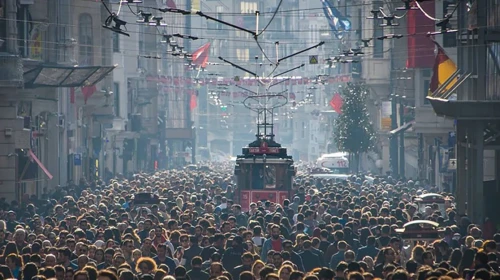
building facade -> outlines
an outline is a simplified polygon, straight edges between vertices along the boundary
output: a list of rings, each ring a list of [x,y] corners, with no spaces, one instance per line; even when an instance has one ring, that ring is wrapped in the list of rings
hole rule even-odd
[[[89,169],[88,150],[78,150],[91,136],[86,132],[94,126],[96,112],[90,103],[85,105],[85,101],[100,99],[100,94],[88,89],[99,88],[106,85],[105,77],[115,68],[106,59],[107,41],[101,30],[101,21],[104,14],[101,5],[97,5],[92,1],[25,1],[3,0],[0,4],[0,66],[0,98],[2,106],[1,126],[2,148],[0,153],[2,178],[1,196],[18,200],[24,195],[43,195],[59,186],[64,186],[94,174],[95,169]],[[72,8],[78,11],[74,16],[70,17]],[[86,91],[83,97],[82,86]]]

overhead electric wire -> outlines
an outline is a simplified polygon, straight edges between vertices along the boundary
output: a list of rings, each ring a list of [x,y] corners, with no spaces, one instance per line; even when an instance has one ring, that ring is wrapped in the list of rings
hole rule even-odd
[[[128,9],[129,7],[130,12],[136,16],[139,16],[139,13],[134,12],[130,5],[130,4],[127,3]]]
[[[280,1],[275,10],[273,14],[272,15],[271,19],[269,20],[267,24],[256,36],[257,37],[264,33],[270,25],[274,19],[278,12],[283,1],[284,0],[280,0]]]
[[[425,16],[431,20],[436,21],[442,21],[447,19],[447,18],[441,19],[435,18],[428,14],[421,6],[418,1],[415,1],[416,4],[419,9]],[[457,2],[454,9],[450,15],[449,15],[448,19],[452,17],[457,9],[459,5],[459,3],[463,0],[457,0]]]
[[[81,47],[87,47],[91,46],[97,49],[101,50],[101,49],[114,51],[112,47],[104,47],[101,45],[96,45],[78,44],[78,43],[74,46]],[[367,52],[359,57],[363,58],[367,58],[367,55],[372,55],[384,53],[388,52],[390,50],[385,50],[381,52]],[[488,44],[481,45],[479,44],[475,44],[473,45],[459,45],[455,48],[471,48],[479,46],[487,46]],[[38,42],[52,44],[57,44],[60,42],[50,41],[44,40],[40,41],[29,39],[28,42]],[[121,51],[134,52],[139,52],[139,49],[120,48]],[[401,57],[404,57],[407,53],[407,49],[402,50],[393,52],[396,54],[402,54]],[[141,55],[149,55],[147,54],[141,54],[137,53],[132,55],[125,54],[121,54],[122,56],[129,57],[137,57]],[[433,53],[432,55],[416,56],[416,58],[431,57],[436,57]],[[258,63],[251,62],[252,59],[249,58],[247,65],[257,65]],[[43,47],[44,50],[60,50],[59,48],[55,48]],[[157,53],[163,55],[168,54],[160,51],[156,51],[148,53]],[[21,41],[27,41],[21,38],[12,38],[12,40]],[[297,55],[297,57],[308,58],[310,55]],[[226,49],[233,50],[240,49],[237,47],[226,48]],[[231,59],[238,59],[238,57],[225,57]],[[327,54],[331,57],[333,57],[336,55],[331,54]],[[239,61],[239,63],[244,63],[246,62]],[[465,31],[468,28],[464,28]],[[187,63],[184,60],[183,63]],[[103,56],[97,56],[100,57],[105,57]]]
[[[123,2],[120,0],[119,1],[119,5],[117,13],[116,11],[116,16],[120,16],[119,15],[121,11],[122,5],[123,7]]]
[[[5,21],[26,22],[35,24],[39,24],[53,26],[57,26],[78,27],[78,24],[68,24],[50,23],[42,21],[27,21],[15,19],[1,19]],[[201,27],[191,27],[190,30],[215,31],[237,31],[229,28],[227,29],[211,28]],[[172,25],[167,22],[168,26],[166,27],[169,28],[186,29],[186,25]],[[310,33],[312,29],[300,29],[292,31],[292,33]],[[278,30],[267,30],[268,33],[290,33],[290,31]],[[146,26],[141,23],[131,22],[127,22],[127,25],[142,26]],[[435,26],[435,24],[427,24],[418,26],[423,27]],[[363,30],[368,31],[372,31],[378,28],[363,28]],[[259,42],[262,44],[274,44],[274,42]],[[343,32],[351,32],[355,33],[359,31],[355,30],[349,30]],[[351,39],[347,41],[360,41],[357,39]],[[225,38],[214,38],[212,39],[225,40]],[[140,32],[146,34],[153,34],[146,32]],[[242,38],[237,41],[246,40]],[[292,43],[295,44],[303,44],[301,43]],[[320,31],[319,29],[315,31]],[[251,39],[246,39],[247,41]]]

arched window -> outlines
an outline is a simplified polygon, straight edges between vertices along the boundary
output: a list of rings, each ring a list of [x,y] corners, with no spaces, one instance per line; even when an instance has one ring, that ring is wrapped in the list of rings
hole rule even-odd
[[[84,13],[79,16],[79,38],[78,42],[79,46],[79,65],[93,65],[93,33],[92,18],[90,14]]]

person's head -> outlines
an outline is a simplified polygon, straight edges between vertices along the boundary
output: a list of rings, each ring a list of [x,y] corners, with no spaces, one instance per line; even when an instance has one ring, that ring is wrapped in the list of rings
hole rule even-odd
[[[304,273],[300,271],[293,271],[290,275],[290,276],[289,280],[303,280],[304,277]]]
[[[488,257],[486,253],[481,251],[482,252],[477,252],[475,256],[474,261],[476,265],[486,265],[488,262]]]
[[[158,257],[162,258],[163,259],[167,254],[167,245],[165,244],[159,244],[157,247],[157,253]]]
[[[409,275],[408,274],[405,270],[401,269],[397,269],[397,270],[393,272],[392,276],[392,280],[407,280],[409,279]]]
[[[427,251],[422,254],[422,263],[425,265],[433,266],[434,264],[434,256],[432,252],[428,251]]]
[[[210,276],[213,277],[217,277],[222,276],[224,270],[222,264],[219,262],[212,262],[210,265]]]
[[[241,257],[242,263],[242,265],[248,268],[251,268],[253,264],[254,260],[254,259],[253,255],[249,252],[245,252]]]
[[[80,270],[75,273],[74,272],[73,279],[74,280],[90,280],[89,277],[89,275],[87,271],[83,270]]]
[[[347,276],[346,280],[364,280],[364,276],[359,272],[355,271],[356,272],[350,272]]]
[[[337,245],[337,249],[340,251],[346,251],[347,249],[347,243],[344,241],[342,240],[338,242]]]
[[[284,251],[289,252],[293,251],[293,244],[290,240],[286,240],[282,242],[283,249]]]
[[[260,272],[265,266],[264,262],[260,260],[256,260],[253,265],[251,271],[253,275],[259,275]]]
[[[279,239],[281,231],[280,227],[277,225],[273,225],[271,228],[271,232],[272,238],[276,240]]]
[[[289,280],[290,278],[290,276],[293,271],[293,267],[290,265],[283,265],[279,270],[278,274],[280,279],[281,280]]]
[[[157,270],[156,262],[152,259],[148,257],[141,257],[141,258],[137,260],[136,271],[137,271],[143,274],[150,274]]]
[[[273,273],[269,273],[269,275],[268,273],[264,279],[265,280],[280,280],[279,276],[277,274]]]
[[[281,266],[283,261],[283,258],[281,252],[274,252],[273,256],[272,257],[272,263],[278,270]]]
[[[195,269],[197,269],[201,268],[203,262],[201,258],[202,257],[197,256],[195,258],[194,256],[192,260],[191,261],[191,267]]]
[[[346,250],[344,254],[344,258],[345,262],[350,263],[354,261],[355,259],[355,253],[351,250]]]

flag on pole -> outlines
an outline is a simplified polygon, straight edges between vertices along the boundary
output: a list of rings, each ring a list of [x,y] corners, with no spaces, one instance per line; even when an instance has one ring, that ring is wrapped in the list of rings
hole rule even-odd
[[[343,100],[339,93],[335,93],[335,94],[330,101],[329,104],[333,109],[333,110],[339,114],[343,114],[342,113]]]
[[[351,23],[346,17],[341,14],[339,10],[332,5],[329,0],[321,0],[323,7],[323,11],[327,20],[332,31],[338,39],[342,39],[345,31],[349,31],[351,28]]]
[[[190,96],[190,108],[191,112],[194,111],[194,110],[197,106],[197,100],[196,91],[192,90],[194,91],[191,91]]]
[[[84,101],[86,105],[88,99],[96,92],[96,86],[94,85],[90,86],[85,86],[81,88],[82,93],[84,97]]]
[[[456,72],[457,68],[456,64],[450,59],[443,49],[438,43],[434,41],[436,45],[437,49],[437,54],[435,58],[433,69],[433,74],[431,78],[429,91],[428,95],[432,96],[435,91],[444,83]],[[454,86],[457,81],[457,77],[456,79],[447,85],[446,89],[450,89]]]
[[[209,56],[209,49],[211,44],[210,43],[206,43],[198,49],[192,54],[192,61],[194,65],[200,66],[203,68],[205,68],[208,62]]]

